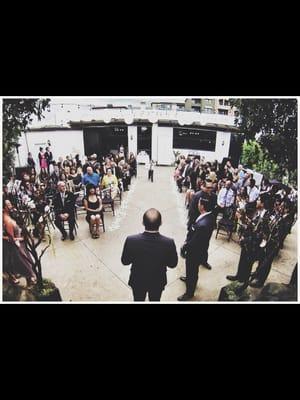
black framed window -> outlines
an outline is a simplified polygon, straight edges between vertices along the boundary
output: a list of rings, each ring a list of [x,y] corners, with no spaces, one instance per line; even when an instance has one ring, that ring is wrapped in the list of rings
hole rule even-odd
[[[187,149],[209,151],[215,151],[216,145],[216,131],[212,131],[203,129],[181,128],[173,128],[173,147],[180,149]]]

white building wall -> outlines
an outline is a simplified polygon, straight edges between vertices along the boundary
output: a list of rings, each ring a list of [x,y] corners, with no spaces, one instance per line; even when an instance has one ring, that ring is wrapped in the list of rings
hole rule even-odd
[[[217,162],[222,162],[223,158],[228,156],[230,154],[229,153],[231,134],[230,132],[218,131],[217,132],[215,155],[215,159],[219,161]]]
[[[157,124],[154,124],[152,130],[152,159],[160,165],[171,165],[175,160],[173,152],[173,127],[158,127]]]
[[[152,149],[152,153],[151,157],[154,162],[157,162],[158,152],[157,153],[158,139],[158,132],[160,128],[159,128],[157,124],[153,124],[152,127],[152,140],[151,145]]]
[[[32,153],[37,165],[39,165],[38,155],[39,147],[46,148],[48,140],[50,140],[54,159],[56,160],[61,156],[71,155],[79,154],[81,160],[84,155],[84,151],[83,130],[55,130],[51,131],[37,131],[27,132],[27,142],[24,133],[19,141],[20,145],[19,150],[20,166],[25,166],[27,162],[27,155],[29,150]],[[171,165],[174,161],[174,156],[173,151],[179,151],[181,155],[187,156],[189,154],[204,156],[206,161],[212,161],[217,160],[221,162],[223,158],[228,156],[229,152],[231,132],[217,131],[216,140],[216,147],[214,152],[189,149],[173,149],[173,127],[160,127],[156,124],[152,125],[152,159],[160,165]],[[128,125],[128,151],[137,155],[137,126]],[[16,155],[16,166],[19,166],[18,158]]]
[[[84,154],[83,130],[56,130],[51,131],[32,131],[26,133],[27,140],[24,133],[19,141],[20,145],[19,150],[20,162],[21,166],[26,166],[28,151],[31,152],[35,161],[37,166],[39,166],[38,152],[40,147],[44,148],[49,145],[46,142],[50,141],[54,160],[58,160],[60,156],[64,157],[67,155],[74,155],[79,154],[81,160]],[[18,166],[18,157],[16,157],[16,166]]]

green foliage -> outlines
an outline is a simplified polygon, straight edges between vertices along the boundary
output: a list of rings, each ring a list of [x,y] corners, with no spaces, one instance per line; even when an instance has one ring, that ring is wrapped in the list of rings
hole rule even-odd
[[[2,112],[3,120],[3,178],[7,179],[14,165],[14,152],[19,141],[19,138],[24,131],[28,128],[28,126],[32,121],[32,117],[35,116],[41,121],[43,111],[49,106],[50,99],[3,99],[3,114]]]
[[[249,140],[244,142],[242,152],[241,160],[242,164],[246,165],[250,168],[256,171],[261,173],[270,179],[282,179],[282,172],[280,168],[274,161],[269,159],[268,154],[263,149],[261,145],[257,141],[253,141]]]
[[[55,290],[56,290],[56,287],[52,281],[48,279],[43,279],[43,282],[42,289],[39,288],[38,285],[35,285],[31,290],[32,293],[35,297],[38,300],[48,296]]]
[[[236,120],[237,125],[247,140],[256,140],[261,146],[267,156],[267,158],[277,164],[282,171],[285,170],[289,172],[296,171],[297,167],[297,99],[233,99],[229,101],[231,105],[237,107],[240,115]]]
[[[234,281],[225,287],[225,291],[227,299],[227,301],[250,301],[251,299],[250,291],[247,289],[242,289],[244,285],[244,284],[237,281]]]

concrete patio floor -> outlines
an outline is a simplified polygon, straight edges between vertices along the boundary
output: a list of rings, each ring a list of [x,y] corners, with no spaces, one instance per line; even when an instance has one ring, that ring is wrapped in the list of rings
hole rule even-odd
[[[173,167],[156,167],[154,174],[154,183],[147,181],[147,172],[144,166],[139,165],[137,179],[133,179],[130,191],[124,194],[122,204],[117,204],[115,217],[110,211],[105,213],[106,232],[101,234],[100,239],[91,239],[84,215],[79,215],[77,236],[73,242],[69,240],[62,242],[60,233],[56,229],[53,234],[53,243],[42,258],[43,274],[45,278],[50,278],[60,290],[63,301],[82,302],[105,302],[132,302],[132,294],[131,289],[127,284],[131,266],[123,266],[120,260],[124,242],[127,235],[143,232],[142,216],[146,209],[154,207],[161,211],[163,222],[159,232],[175,239],[178,253],[186,235],[186,218],[187,212],[184,206],[184,194],[178,193],[172,177]],[[219,236],[216,241],[214,232],[210,242],[208,262],[213,266],[210,271],[200,266],[197,290],[193,301],[217,301],[221,288],[230,282],[226,280],[226,274],[235,274],[239,258],[240,246],[232,241],[229,244],[224,236]],[[297,223],[285,242],[284,248],[274,262],[268,281],[288,283],[297,259]],[[185,292],[185,284],[178,279],[185,271],[184,260],[179,257],[178,266],[173,270],[168,270],[168,285],[163,293],[161,301],[170,302],[175,302],[178,296]],[[255,295],[260,289],[251,289]]]

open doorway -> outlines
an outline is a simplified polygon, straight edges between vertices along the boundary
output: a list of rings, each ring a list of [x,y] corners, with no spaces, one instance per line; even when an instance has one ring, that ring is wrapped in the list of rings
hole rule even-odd
[[[151,159],[152,155],[152,126],[138,126],[137,129],[137,149],[138,153],[142,152],[142,151],[146,152],[149,156]]]
[[[90,155],[96,153],[98,158],[103,157],[110,153],[118,153],[121,147],[123,145],[125,154],[127,153],[128,143],[128,130],[127,126],[98,126],[100,127],[85,128],[83,132],[84,141],[84,145],[85,155],[89,156]]]

